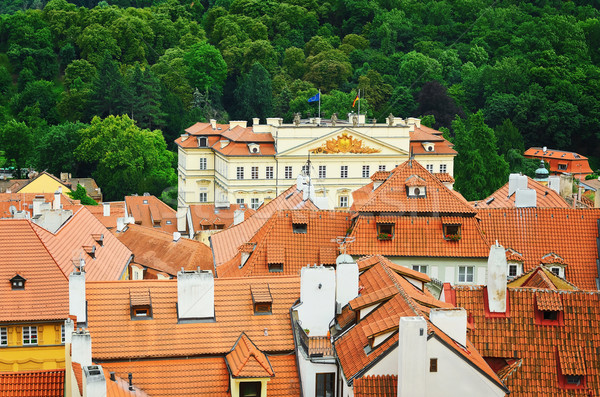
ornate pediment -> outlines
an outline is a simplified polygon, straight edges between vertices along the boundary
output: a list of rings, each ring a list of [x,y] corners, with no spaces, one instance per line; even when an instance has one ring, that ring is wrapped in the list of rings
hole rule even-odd
[[[330,139],[318,147],[310,150],[311,153],[320,154],[350,153],[377,153],[381,152],[381,149],[372,148],[365,145],[363,145],[363,140],[354,138],[345,132],[335,138]]]

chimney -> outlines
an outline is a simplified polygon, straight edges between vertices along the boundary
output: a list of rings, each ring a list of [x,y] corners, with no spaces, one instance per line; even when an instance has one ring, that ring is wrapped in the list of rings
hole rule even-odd
[[[553,175],[548,177],[548,188],[555,191],[558,194],[560,194],[560,177],[556,175]]]
[[[570,174],[564,173],[560,175],[560,195],[564,198],[568,198],[572,197],[573,181],[573,176]]]
[[[266,124],[269,125],[277,127],[282,125],[282,119],[280,118],[267,118],[266,120]]]
[[[180,232],[185,232],[187,229],[187,219],[188,207],[186,206],[178,206],[176,214],[177,224],[177,230]]]
[[[241,120],[237,121],[230,121],[229,128],[230,130],[238,126],[244,128],[248,127],[247,126],[247,121],[245,120]]]
[[[186,133],[187,134],[181,134],[181,142],[185,142],[189,137],[190,136]]]
[[[86,313],[87,311],[86,298],[85,272],[82,268],[81,271],[74,270],[69,277],[69,314],[75,316],[78,324],[83,324],[87,323]]]
[[[83,366],[83,397],[107,397],[107,389],[106,380],[101,366],[96,365]]]
[[[517,189],[515,193],[515,205],[517,208],[536,207],[537,203],[536,196],[537,198],[536,191],[532,189]]]
[[[92,352],[91,337],[89,331],[86,329],[81,329],[81,328],[72,334],[71,348],[72,356],[72,361],[79,363],[83,367],[92,365]]]
[[[260,118],[253,118],[253,126],[256,126],[260,124]]]
[[[519,189],[527,189],[528,185],[528,181],[527,176],[522,175],[517,173],[514,173],[509,175],[509,188],[508,195],[509,197]]]
[[[103,205],[103,216],[106,217],[110,216],[110,203],[106,202],[104,202]]]
[[[542,148],[544,155],[547,151],[547,147],[545,146],[544,145],[543,150]]]
[[[487,276],[487,290],[488,308],[491,313],[506,313],[507,285],[507,263],[505,250],[496,240],[496,244],[491,246],[488,259]]]
[[[234,211],[233,221],[233,225],[237,225],[241,223],[245,220],[245,211],[243,210],[239,210],[239,209]]]
[[[33,200],[32,218],[42,214],[41,213],[42,206],[45,202],[44,196],[36,196]]]
[[[60,201],[61,201],[60,197],[62,193],[62,189],[60,186],[57,191],[54,194],[53,210],[57,210],[61,209],[61,205]]]
[[[336,292],[335,285],[335,271],[332,267],[318,266],[309,266],[301,268],[301,287],[300,295],[301,304],[298,308],[298,316],[303,328],[310,330],[310,336],[326,336],[329,329],[329,325],[335,314],[335,296]]]
[[[117,219],[117,224],[116,229],[117,227],[117,232],[121,232],[124,230],[125,226],[126,218],[124,217],[120,217],[118,218]]]
[[[173,242],[177,242],[179,241],[181,237],[181,233],[177,232],[173,232]]]
[[[430,312],[429,319],[432,323],[447,335],[462,346],[466,346],[467,336],[467,311],[463,308],[453,308],[449,309],[437,308],[432,308]]]
[[[427,355],[427,325],[424,317],[401,317],[399,324],[398,361],[398,397],[425,397],[426,393],[426,369],[428,356]]]
[[[345,306],[349,301],[357,297],[359,285],[359,273],[357,264],[350,255],[342,254],[337,257],[336,262],[336,304],[337,302],[336,312],[341,314],[341,308]]]
[[[65,335],[65,345],[73,343],[72,342],[72,335],[75,330],[75,323],[72,318],[67,318],[64,323]]]
[[[420,128],[421,124],[421,119],[412,117],[408,117],[410,118],[407,118],[407,124],[410,125],[415,125],[416,128]]]
[[[210,119],[210,123],[213,130],[215,130],[217,128],[216,124],[216,120],[214,119]]]
[[[189,319],[206,319],[215,317],[214,306],[214,278],[211,271],[198,270],[194,271],[182,271],[177,273],[177,281],[178,303],[177,302],[178,317],[180,320]]]

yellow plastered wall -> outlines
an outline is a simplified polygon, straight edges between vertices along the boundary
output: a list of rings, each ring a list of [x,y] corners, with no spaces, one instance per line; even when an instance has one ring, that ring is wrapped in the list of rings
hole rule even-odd
[[[64,344],[61,340],[61,328],[62,322],[54,323],[7,325],[0,326],[7,329],[8,344],[0,347],[0,371],[17,371],[30,370],[53,369],[64,368],[65,362]],[[38,338],[36,345],[23,345],[23,326],[36,326]]]
[[[59,187],[62,188],[62,193],[66,194],[71,191],[63,184],[54,179],[46,174],[41,174],[41,175],[22,188],[18,193],[53,193],[57,191]]]

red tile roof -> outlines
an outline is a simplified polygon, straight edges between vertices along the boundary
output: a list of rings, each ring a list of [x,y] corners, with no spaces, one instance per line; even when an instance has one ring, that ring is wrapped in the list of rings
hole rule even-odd
[[[93,341],[93,358],[100,361],[109,359],[155,357],[177,357],[210,354],[225,354],[229,352],[241,333],[245,332],[262,352],[290,351],[294,349],[289,309],[299,297],[299,277],[282,276],[273,278],[215,279],[215,322],[193,323],[178,322],[176,305],[177,301],[177,280],[122,281],[116,282],[87,282],[88,325]],[[149,320],[131,321],[130,308],[130,291],[150,289],[153,317]],[[271,315],[255,315],[251,295],[251,284],[268,284],[273,299]],[[212,336],[204,338],[190,338],[191,332]]]
[[[177,242],[173,242],[173,234],[162,230],[131,224],[122,232],[114,232],[114,234],[134,255],[133,261],[146,267],[175,276],[182,267],[186,270],[194,270],[199,267],[204,270],[214,271],[212,252],[206,245],[198,241],[181,237]]]
[[[105,228],[103,224],[84,207],[82,207],[54,234],[34,224],[32,226],[65,275],[71,274],[73,267],[73,260],[83,258],[86,263],[86,280],[90,281],[97,280],[119,280],[127,269],[127,265],[133,253]],[[94,259],[85,251],[91,247],[95,247]],[[95,240],[94,236],[104,235],[102,244]]]
[[[454,183],[455,181],[455,179],[448,173],[434,173],[433,175],[439,180],[444,183]]]
[[[0,322],[11,321],[54,320],[67,318],[69,314],[68,291],[68,281],[65,276],[32,227],[32,223],[28,220],[0,220],[0,285]],[[13,290],[9,281],[16,273],[26,279],[24,290]]]
[[[536,191],[536,206],[539,208],[569,208],[568,203],[557,193],[553,190],[539,183],[531,178],[527,177],[528,183],[527,187]],[[516,195],[514,192],[510,197],[508,194],[509,184],[507,183],[483,200],[471,202],[475,208],[511,208],[515,207],[515,199]]]
[[[545,266],[539,265],[526,273],[512,280],[507,285],[512,288],[529,288],[549,290],[578,290],[579,288],[553,273]]]
[[[104,216],[104,208],[103,204],[95,205],[97,206],[87,205],[85,206],[106,228],[111,229],[116,228],[117,224],[117,219],[121,218],[126,216],[125,208],[125,204],[124,200],[119,202],[110,202],[110,212],[109,216]]]
[[[403,266],[394,263],[388,259],[381,255],[375,255],[363,257],[357,260],[357,264],[359,268],[359,272],[362,272],[372,267],[378,263],[382,263],[386,265],[389,269],[403,276],[421,281],[425,283],[432,281],[429,276],[425,274]]]
[[[273,214],[270,220],[248,241],[256,245],[249,258],[241,269],[241,254],[236,255],[233,259],[217,268],[218,277],[234,277],[274,274],[269,272],[269,263],[283,263],[283,271],[276,274],[298,275],[301,268],[309,264],[322,263],[321,259],[327,260],[326,264],[334,264],[338,249],[336,238],[340,236],[345,236],[351,221],[349,213],[345,211],[303,210],[282,210]],[[306,233],[294,231],[294,222],[306,222]]]
[[[258,349],[246,335],[242,333],[231,352],[226,355],[225,359],[230,373],[233,378],[257,378],[270,377],[274,376],[273,369],[266,355]]]
[[[54,193],[0,193],[0,218],[12,218],[11,207],[14,207],[14,210],[19,211],[27,211],[32,218],[33,204],[34,197],[43,197],[45,203],[53,203],[54,199]],[[70,199],[67,195],[61,194],[60,199],[61,205],[65,207],[79,204],[79,200]]]
[[[509,209],[481,209],[478,214],[481,219],[481,227],[489,241],[497,240],[502,245],[516,250],[524,256],[524,271],[527,272],[542,263],[542,258],[548,254],[553,253],[561,257],[567,265],[565,269],[565,278],[582,289],[595,290],[598,273],[596,262],[598,251],[596,240],[599,236],[597,223],[600,218],[600,209],[520,208]]]
[[[413,160],[405,162],[393,170],[391,175],[383,184],[370,194],[370,197],[362,207],[357,209],[361,212],[381,212],[404,213],[443,213],[474,214],[475,210],[465,201],[458,197],[438,179],[417,162]],[[418,178],[423,179],[425,188],[425,197],[408,197],[407,190],[408,183]]]
[[[215,264],[217,267],[232,259],[238,252],[238,247],[242,244],[250,240],[275,212],[282,209],[318,209],[310,200],[303,201],[303,191],[296,190],[296,186],[294,185],[269,202],[259,208],[258,211],[245,221],[226,230],[216,233],[210,237],[214,256]]]
[[[560,295],[556,292],[550,291],[538,291],[535,293],[537,308],[542,311],[558,311],[563,310],[563,307]]]
[[[55,369],[53,370],[41,370],[13,372],[0,372],[0,396],[7,397],[30,396],[35,396],[62,397],[64,394],[65,369]]]
[[[397,383],[398,379],[398,375],[374,375],[370,376],[365,376],[356,380],[353,385],[354,397],[396,397],[398,392],[398,387]]]
[[[540,289],[526,288],[508,288],[508,297],[510,304],[510,313],[508,318],[486,318],[484,287],[454,286],[457,306],[464,307],[468,312],[474,326],[469,332],[469,338],[484,357],[488,357],[523,360],[521,366],[512,370],[506,377],[505,383],[513,396],[586,396],[595,395],[600,388],[600,360],[597,353],[599,343],[598,322],[600,318],[600,292],[569,291],[549,292],[560,296],[563,307],[564,325],[541,325],[535,319],[536,300]],[[559,362],[562,372],[581,372],[585,370],[585,377],[586,387],[581,389],[566,390],[559,387]]]
[[[208,226],[212,229],[227,229],[233,225],[235,212],[239,210],[244,212],[244,221],[257,212],[246,205],[235,204],[231,204],[229,208],[215,208],[214,204],[198,204],[189,206],[192,220],[193,227],[196,233],[204,229],[200,225]]]
[[[129,216],[134,216],[135,223],[147,227],[156,227],[167,232],[172,233],[177,231],[177,226],[176,211],[156,197],[151,195],[145,196],[125,196],[126,210]]]
[[[571,173],[577,176],[585,175],[593,173],[589,165],[587,157],[572,152],[548,149],[544,153],[543,148],[537,147],[531,147],[525,151],[524,156],[530,158],[542,159],[550,164],[550,171],[553,173]]]

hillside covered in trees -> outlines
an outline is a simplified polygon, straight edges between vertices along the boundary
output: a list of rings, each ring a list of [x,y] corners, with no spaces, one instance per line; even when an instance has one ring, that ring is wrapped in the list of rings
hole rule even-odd
[[[588,1],[541,0],[525,2],[481,0],[291,0],[285,1],[261,0],[7,0],[0,3],[0,165],[95,176],[109,200],[148,190],[156,194],[175,182],[173,140],[191,123],[212,118],[223,120],[279,116],[290,122],[295,112],[316,116],[317,107],[306,100],[322,90],[322,116],[350,113],[358,88],[362,93],[361,109],[370,118],[382,120],[390,113],[398,117],[425,116],[425,123],[445,131],[458,147],[456,186],[468,199],[481,198],[505,182],[509,171],[531,172],[535,165],[520,156],[526,147],[536,145],[575,151],[591,157],[594,170],[600,153],[600,11]],[[469,191],[473,174],[481,172],[483,183]]]

